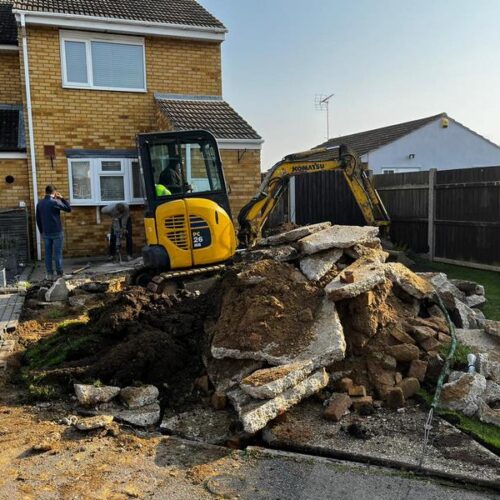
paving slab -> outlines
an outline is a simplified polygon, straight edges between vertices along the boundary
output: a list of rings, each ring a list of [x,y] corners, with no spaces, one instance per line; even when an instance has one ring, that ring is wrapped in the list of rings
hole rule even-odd
[[[213,444],[225,444],[233,434],[231,430],[238,421],[238,417],[233,411],[227,410],[216,410],[208,406],[199,406],[189,411],[178,414],[175,414],[167,409],[164,417],[160,425],[160,431],[175,435],[195,441]]]
[[[375,264],[360,266],[354,265],[350,266],[328,284],[325,288],[325,292],[331,300],[335,301],[353,298],[371,290],[376,286],[382,283],[386,279],[383,264]],[[345,279],[346,271],[351,272],[353,281],[347,283]]]
[[[318,403],[306,401],[288,411],[286,420],[266,428],[263,434],[263,440],[271,446],[342,458],[355,456],[358,460],[369,461],[373,463],[418,467],[421,456],[424,424],[427,418],[427,411],[417,405],[405,407],[402,412],[379,409],[375,415],[368,417],[360,417],[354,413],[346,416],[338,423],[325,420],[322,416],[324,408]],[[473,482],[480,478],[495,484],[500,484],[500,458],[441,418],[435,417],[423,465],[427,469],[444,474],[458,474]],[[354,422],[363,425],[371,437],[367,439],[359,439],[350,435],[346,429]]]
[[[24,294],[18,293],[14,293],[10,294],[0,294],[0,334],[13,332],[17,327],[19,319],[24,303],[25,298]]]
[[[270,236],[259,241],[259,245],[266,246],[270,246],[279,245],[296,241],[301,239],[307,236],[315,233],[325,229],[331,226],[331,222],[322,222],[320,223],[304,226],[299,227],[289,231]]]
[[[314,364],[309,360],[281,366],[258,370],[242,380],[240,386],[243,391],[253,398],[258,399],[270,399],[275,397],[294,386],[303,380],[314,370]]]
[[[300,262],[300,268],[302,272],[309,280],[318,281],[330,271],[338,260],[343,256],[343,249],[333,249],[328,251],[316,254],[303,258]]]
[[[305,254],[309,255],[332,248],[348,248],[358,244],[373,242],[376,239],[380,228],[368,226],[347,226],[335,225],[306,237],[299,240],[299,248]]]
[[[321,369],[293,387],[289,389],[273,399],[262,401],[255,400],[246,406],[242,407],[239,416],[245,431],[251,434],[253,434],[265,427],[267,423],[297,404],[302,400],[318,392],[328,384],[329,377],[325,370]]]

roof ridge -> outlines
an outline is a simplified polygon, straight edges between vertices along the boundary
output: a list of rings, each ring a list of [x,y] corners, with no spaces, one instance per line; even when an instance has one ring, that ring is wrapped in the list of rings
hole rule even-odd
[[[330,141],[336,141],[343,138],[348,137],[355,135],[367,133],[376,132],[381,130],[404,125],[410,125],[417,122],[426,122],[434,120],[434,119],[448,117],[447,112],[442,112],[442,113],[408,121],[398,123],[365,130],[331,138],[323,143],[324,145]]]

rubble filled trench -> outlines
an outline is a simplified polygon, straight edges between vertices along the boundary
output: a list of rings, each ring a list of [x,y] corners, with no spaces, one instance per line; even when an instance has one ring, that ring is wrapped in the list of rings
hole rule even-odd
[[[388,262],[389,253],[382,247],[377,228],[340,226],[323,223],[274,234],[239,256],[239,261],[204,294],[183,291],[172,297],[129,286],[88,312],[88,322],[65,326],[59,332],[30,345],[25,353],[23,373],[28,385],[55,388],[50,394],[76,394],[68,424],[84,432],[112,426],[114,421],[145,428],[161,428],[163,432],[211,443],[239,447],[258,438],[287,418],[287,413],[306,400],[316,402],[317,414],[333,426],[347,418],[359,428],[353,439],[370,439],[369,433],[363,431],[367,424],[414,407],[422,389],[433,392],[452,338],[448,323],[438,304],[437,293],[459,332],[482,331],[496,345],[500,329],[498,323],[485,319],[480,309],[486,293],[478,283],[450,281],[439,273],[414,273],[400,262]],[[498,349],[477,353],[476,373],[466,374],[467,366],[462,359],[443,388],[442,404],[492,427],[499,426],[500,390]],[[87,296],[85,290],[75,288],[67,292],[75,307],[82,307],[74,298]]]

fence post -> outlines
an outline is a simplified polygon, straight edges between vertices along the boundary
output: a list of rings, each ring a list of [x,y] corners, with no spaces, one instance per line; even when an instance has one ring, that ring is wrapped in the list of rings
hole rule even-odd
[[[295,181],[295,177],[291,177],[289,181],[288,198],[289,202],[288,211],[288,222],[296,223],[296,201],[295,192],[296,194],[295,187],[296,189]]]
[[[429,257],[430,260],[433,261],[435,256],[435,229],[434,225],[435,221],[435,211],[436,191],[435,187],[436,181],[436,175],[437,169],[434,168],[429,170],[428,183],[428,235]]]

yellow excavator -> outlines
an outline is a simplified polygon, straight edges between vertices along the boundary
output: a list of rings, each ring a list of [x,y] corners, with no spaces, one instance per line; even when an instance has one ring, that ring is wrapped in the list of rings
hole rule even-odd
[[[143,249],[144,266],[136,271],[132,278],[133,283],[149,287],[153,291],[162,292],[167,284],[219,273],[232,260],[238,248],[251,248],[260,237],[265,223],[284,192],[291,177],[319,172],[341,170],[365,218],[367,224],[387,228],[390,222],[389,217],[363,166],[356,155],[345,146],[316,149],[289,155],[275,165],[265,177],[256,195],[243,207],[238,216],[238,243],[229,205],[228,191],[216,139],[208,131],[161,132],[138,135],[137,144],[144,181],[144,188],[147,202],[145,219],[146,245]]]

